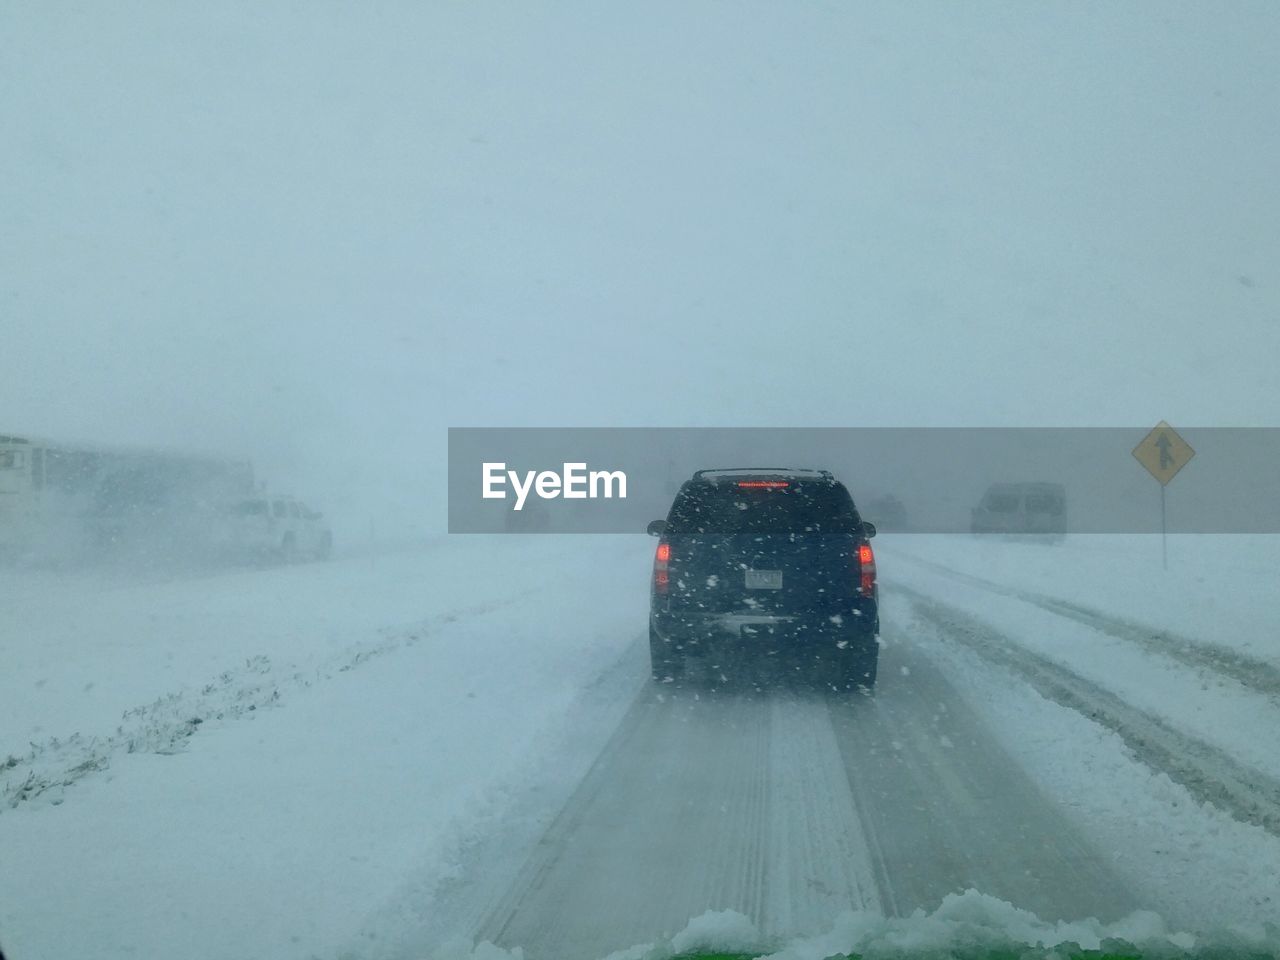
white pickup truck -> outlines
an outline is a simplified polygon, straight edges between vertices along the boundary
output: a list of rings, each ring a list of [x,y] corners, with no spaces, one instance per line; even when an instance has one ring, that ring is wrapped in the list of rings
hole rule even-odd
[[[244,556],[292,561],[304,559],[326,559],[332,551],[332,534],[322,515],[292,497],[277,495],[247,499],[232,505],[228,521],[229,547]]]

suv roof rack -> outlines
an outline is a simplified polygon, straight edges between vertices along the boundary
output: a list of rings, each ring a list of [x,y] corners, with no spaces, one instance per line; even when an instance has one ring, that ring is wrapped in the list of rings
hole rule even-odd
[[[730,475],[735,474],[758,475],[797,475],[814,476],[823,480],[834,480],[834,475],[828,470],[782,467],[736,467],[734,468],[717,468],[698,470],[693,475],[693,479],[703,479],[713,475]]]

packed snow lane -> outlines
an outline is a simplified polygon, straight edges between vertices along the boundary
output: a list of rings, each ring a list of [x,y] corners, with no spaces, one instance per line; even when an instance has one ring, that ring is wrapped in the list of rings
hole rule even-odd
[[[906,599],[914,627],[936,634],[943,645],[963,645],[1049,699],[1082,713],[1119,735],[1142,762],[1184,786],[1193,797],[1280,836],[1280,741],[1266,733],[1280,725],[1280,674],[1274,654],[1277,619],[1268,595],[1236,588],[1233,548],[1249,546],[1255,559],[1277,544],[1244,537],[1239,544],[1221,542],[1230,538],[1206,538],[1202,551],[1208,561],[1200,574],[1177,573],[1159,591],[1164,616],[1138,621],[1129,613],[1150,599],[1136,594],[1127,608],[1101,588],[1092,567],[1108,568],[1123,578],[1126,565],[1105,553],[1106,542],[1057,547],[1014,542],[975,544],[976,561],[959,564],[952,549],[927,538],[928,558],[894,549],[885,552],[893,572],[888,593]],[[1192,617],[1196,602],[1207,607],[1216,602],[1251,612],[1253,629],[1243,634]],[[1170,611],[1186,614],[1179,630],[1166,625],[1177,620]],[[1019,570],[1014,559],[1024,553],[1028,569]],[[1056,564],[1044,556],[1058,550]],[[989,566],[999,581],[985,578]]]
[[[1274,603],[1275,573],[1280,564],[1280,535],[1170,535],[1168,569],[1162,569],[1158,535],[1077,535],[1055,544],[1028,537],[904,534],[888,534],[876,539],[883,583],[908,583],[933,594],[967,595],[989,607],[991,600],[1020,599],[1086,626],[1105,629],[1115,637],[1173,657],[1185,651],[1197,666],[1207,666],[1257,682],[1260,662],[1280,668],[1280,617]]]
[[[909,642],[890,643],[882,657],[881,686],[873,703],[832,699],[829,704],[848,779],[874,850],[887,914],[907,915],[917,908],[934,909],[946,894],[974,888],[1037,914],[1041,919],[1117,918],[1137,907],[1137,902],[1111,872],[1099,850],[1067,823],[1055,798],[1046,795],[1008,755],[935,663]]]
[[[470,936],[525,951],[527,960],[585,960],[674,934],[703,911],[733,909],[749,917],[766,939],[783,938],[824,929],[844,910],[859,908],[892,915],[933,908],[948,894],[974,887],[1050,918],[1118,918],[1137,905],[1103,860],[1007,756],[938,670],[909,645],[894,645],[882,660],[883,684],[876,697],[830,697],[802,690],[699,692],[662,687],[644,691],[586,777],[537,845],[510,890]]]
[[[1273,696],[1280,694],[1280,664],[1202,639],[1193,639],[1170,629],[1139,622],[1071,600],[1023,588],[1011,587],[950,566],[894,550],[894,556],[957,582],[1001,596],[1020,600],[1118,639],[1135,644],[1156,655],[1173,659],[1193,669],[1212,671],[1237,682],[1247,688]],[[1202,585],[1196,587],[1195,593],[1204,593]]]
[[[820,700],[764,699],[730,695],[710,700],[643,696],[534,852],[508,898],[482,927],[477,938],[525,948],[527,957],[589,958],[678,931],[692,917],[708,909],[734,909],[756,919],[764,929],[793,933],[818,928],[847,905],[880,906],[864,837],[851,801],[826,707]]]
[[[882,595],[889,647],[912,643],[937,665],[997,738],[1002,749],[1098,848],[1106,851],[1112,865],[1147,910],[1155,911],[1174,927],[1210,935],[1272,915],[1280,897],[1280,838],[1250,818],[1248,806],[1225,803],[1239,787],[1238,799],[1263,799],[1254,775],[1200,742],[1187,742],[1183,734],[1084,679],[1039,658],[1020,654],[1015,642],[1027,634],[1004,635],[981,620],[943,606],[931,598],[922,602],[898,586]]]
[[[1245,823],[1256,824],[1274,834],[1280,834],[1280,780],[1242,764],[1226,752],[1176,729],[1169,721],[1140,710],[1104,688],[1027,649],[977,619],[906,588],[897,588],[909,600],[916,615],[939,631],[947,641],[963,644],[985,659],[1008,669],[1044,697],[1090,717],[1095,722],[1118,734],[1140,760],[1184,786],[1198,800],[1211,803]]]

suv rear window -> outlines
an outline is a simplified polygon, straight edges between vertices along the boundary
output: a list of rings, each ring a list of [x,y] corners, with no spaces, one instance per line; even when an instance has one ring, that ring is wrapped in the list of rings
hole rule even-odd
[[[673,504],[668,520],[668,533],[676,535],[698,533],[734,534],[741,533],[853,534],[860,532],[861,522],[848,491],[841,484],[826,482],[794,482],[779,488],[742,488],[735,482],[693,482],[684,485]]]

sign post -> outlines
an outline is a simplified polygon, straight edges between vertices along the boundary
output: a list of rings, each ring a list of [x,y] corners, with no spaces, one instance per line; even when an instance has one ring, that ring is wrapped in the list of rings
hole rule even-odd
[[[1133,450],[1132,454],[1160,484],[1161,507],[1162,567],[1167,570],[1166,487],[1176,474],[1195,456],[1195,452],[1185,440],[1165,421],[1160,421]]]
[[[1160,489],[1161,503],[1161,521],[1162,543],[1162,568],[1168,570],[1167,553],[1167,534],[1166,511],[1166,489],[1167,485],[1162,484]]]

